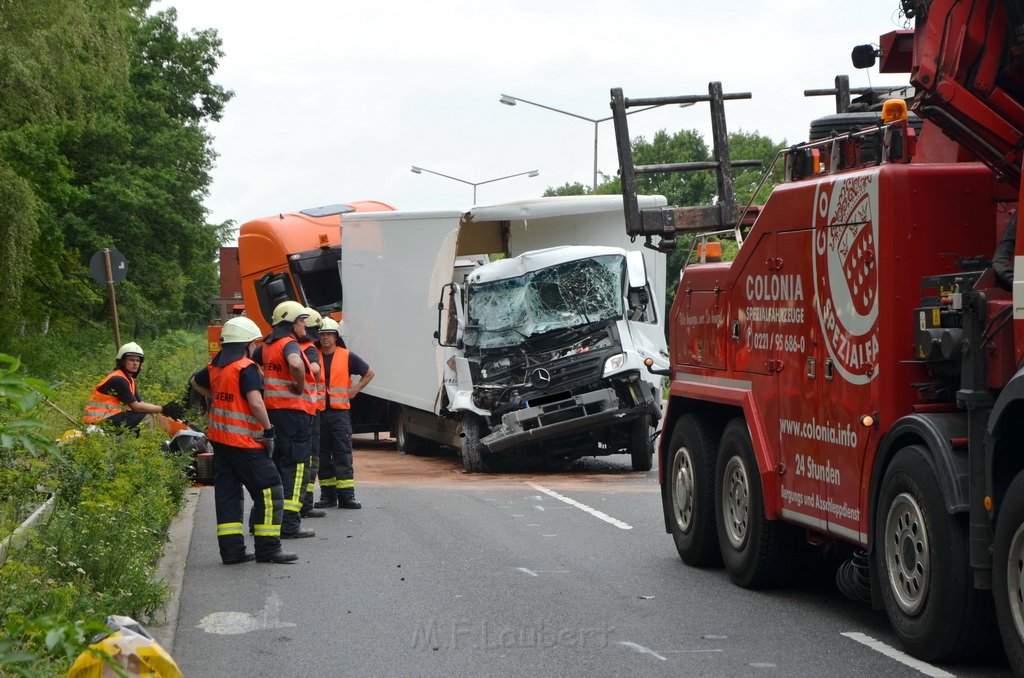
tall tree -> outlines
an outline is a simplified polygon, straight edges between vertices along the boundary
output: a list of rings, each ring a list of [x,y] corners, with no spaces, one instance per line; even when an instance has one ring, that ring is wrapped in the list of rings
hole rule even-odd
[[[226,235],[226,225],[206,224],[207,212],[202,203],[210,183],[209,171],[214,159],[206,122],[219,119],[231,93],[211,81],[222,53],[218,36],[212,30],[179,35],[174,9],[147,16],[150,0],[0,0],[0,80],[26,96],[0,99],[0,175],[6,188],[0,192],[0,214],[13,215],[0,229],[0,252],[19,252],[18,265],[9,265],[0,294],[14,301],[5,309],[33,308],[35,318],[45,313],[75,323],[104,320],[105,294],[88,276],[87,263],[95,249],[111,246],[121,250],[129,261],[129,278],[117,288],[124,326],[161,328],[206,319],[208,299],[216,293],[216,248]],[[10,340],[10,323],[0,322],[0,348]]]

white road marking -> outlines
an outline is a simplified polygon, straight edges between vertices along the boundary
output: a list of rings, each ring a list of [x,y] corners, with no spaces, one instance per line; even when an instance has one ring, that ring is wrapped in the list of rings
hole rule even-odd
[[[212,613],[202,618],[196,626],[208,633],[220,635],[235,635],[265,630],[295,627],[295,623],[281,622],[278,617],[283,604],[276,592],[271,592],[262,611],[254,615],[242,612],[229,611]]]
[[[523,567],[517,567],[516,569],[528,575],[533,577],[537,577],[541,574],[554,573],[569,573],[571,570],[531,570],[527,568]]]
[[[534,572],[524,567],[518,567],[516,569],[527,574],[531,576],[535,577],[539,576]]]
[[[533,488],[587,513],[620,529],[627,530],[634,529],[630,525],[594,508],[539,485],[531,482],[526,483]]]
[[[667,661],[667,658],[656,652],[648,648],[633,642],[627,641],[618,641],[617,644],[624,646],[641,654],[649,654],[662,661]]]
[[[860,643],[892,659],[933,678],[955,678],[955,675],[910,656],[892,647],[865,634],[857,632],[842,632],[841,635]]]

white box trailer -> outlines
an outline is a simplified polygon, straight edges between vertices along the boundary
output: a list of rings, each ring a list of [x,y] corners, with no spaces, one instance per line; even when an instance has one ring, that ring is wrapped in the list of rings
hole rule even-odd
[[[391,429],[402,453],[414,451],[428,441],[462,449],[466,443],[464,425],[467,410],[482,418],[481,437],[496,435],[502,424],[500,418],[457,395],[474,389],[467,359],[464,341],[467,274],[489,257],[510,259],[536,250],[568,245],[598,245],[639,253],[646,269],[649,287],[644,295],[647,310],[644,322],[604,322],[604,332],[614,334],[629,351],[629,369],[655,393],[659,408],[647,421],[654,424],[660,411],[660,379],[637,366],[645,356],[667,366],[663,321],[665,288],[665,256],[630,241],[625,234],[621,196],[576,196],[545,198],[472,208],[468,211],[399,211],[346,214],[342,226],[343,333],[346,344],[372,366],[376,376],[363,392],[387,403]],[[579,431],[552,441],[520,435],[516,447],[544,448],[546,455],[574,457],[613,452],[607,441],[580,445],[590,433]],[[661,196],[641,196],[641,208],[666,204]],[[442,290],[458,290],[457,297],[442,305]],[[478,470],[485,465],[465,458],[469,470]],[[634,454],[634,465],[643,468],[645,454]],[[571,251],[554,257],[573,259]]]

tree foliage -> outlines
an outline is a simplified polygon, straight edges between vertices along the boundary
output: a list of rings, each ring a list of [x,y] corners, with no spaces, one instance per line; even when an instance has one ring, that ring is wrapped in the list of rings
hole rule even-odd
[[[147,15],[150,0],[0,0],[0,81],[20,96],[0,98],[0,253],[4,275],[0,287],[0,302],[8,317],[0,317],[0,348],[9,346],[19,326],[11,318],[52,318],[57,325],[104,324],[109,316],[105,290],[91,280],[87,263],[96,250],[113,246],[128,260],[128,278],[116,288],[123,327],[152,331],[206,320],[208,299],[216,294],[216,250],[227,234],[226,225],[209,224],[204,206],[214,157],[206,124],[219,119],[232,93],[212,82],[221,53],[220,40],[213,30],[179,34],[175,9]]]

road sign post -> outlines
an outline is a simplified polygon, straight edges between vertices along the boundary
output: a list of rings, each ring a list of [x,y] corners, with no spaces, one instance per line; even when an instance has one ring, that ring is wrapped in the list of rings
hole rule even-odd
[[[94,279],[98,284],[106,284],[110,301],[115,342],[115,351],[119,348],[121,344],[115,290],[114,285],[124,279],[127,272],[127,263],[123,255],[115,249],[105,248],[96,252],[90,260],[90,269]]]

